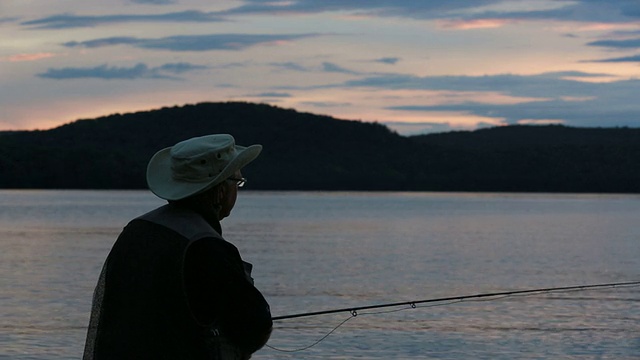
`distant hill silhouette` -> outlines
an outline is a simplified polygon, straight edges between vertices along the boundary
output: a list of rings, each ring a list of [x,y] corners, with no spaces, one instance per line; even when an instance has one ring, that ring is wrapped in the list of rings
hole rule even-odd
[[[224,103],[204,103],[121,115],[117,114],[90,120],[81,120],[46,131],[0,132],[0,188],[145,189],[145,171],[148,160],[156,151],[187,138],[214,133],[230,133],[243,145],[258,143],[265,145],[261,157],[244,170],[251,189],[290,190],[510,191],[515,192],[605,192],[640,193],[640,128],[572,128],[561,126],[509,126],[466,132],[455,132],[406,137],[397,134],[380,124],[342,120],[261,104],[228,102]]]

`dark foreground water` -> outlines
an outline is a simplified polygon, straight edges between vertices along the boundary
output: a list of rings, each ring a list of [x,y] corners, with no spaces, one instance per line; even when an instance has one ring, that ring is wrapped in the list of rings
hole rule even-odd
[[[270,302],[274,316],[336,308],[524,289],[640,280],[640,196],[626,195],[469,194],[404,193],[242,192],[232,216],[222,222],[226,239],[236,244],[246,260],[254,264],[254,280]],[[619,288],[511,297],[423,306],[360,311],[355,318],[348,312],[277,322],[269,346],[255,354],[254,359],[640,359],[640,287]],[[81,357],[93,288],[104,259],[126,221],[163,203],[145,191],[0,191],[0,359],[77,359]],[[289,353],[313,344],[346,320],[331,335],[309,349]]]

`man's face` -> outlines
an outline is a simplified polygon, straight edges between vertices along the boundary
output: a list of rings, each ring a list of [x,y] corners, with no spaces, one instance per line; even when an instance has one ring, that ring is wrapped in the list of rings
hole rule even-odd
[[[229,216],[236,202],[238,190],[237,181],[235,180],[226,180],[223,184],[223,197],[220,203],[221,209],[219,215],[219,221],[226,217]],[[243,178],[240,169],[233,174],[232,178],[237,179]]]

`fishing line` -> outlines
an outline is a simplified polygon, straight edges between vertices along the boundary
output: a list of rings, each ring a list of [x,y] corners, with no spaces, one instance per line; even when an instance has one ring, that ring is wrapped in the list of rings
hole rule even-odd
[[[495,301],[512,297],[522,297],[553,293],[575,292],[608,288],[636,287],[640,286],[640,281],[635,281],[631,282],[625,282],[571,286],[532,289],[478,294],[448,297],[389,303],[347,308],[336,309],[279,316],[272,317],[272,321],[278,321],[295,318],[315,316],[345,312],[349,312],[350,316],[341,322],[315,342],[307,346],[297,349],[283,349],[266,344],[267,347],[276,351],[285,352],[298,352],[306,350],[320,343],[342,326],[350,320],[361,315],[375,315],[391,313],[419,308],[425,308],[451,305],[464,302]],[[385,308],[390,307],[398,307],[396,309],[361,312],[358,311]]]
[[[319,339],[313,343],[307,346],[301,348],[295,349],[284,349],[275,347],[268,344],[264,345],[267,347],[277,351],[284,352],[298,352],[306,350],[320,343],[348,321],[352,319],[358,315],[352,315],[341,322],[326,334]]]

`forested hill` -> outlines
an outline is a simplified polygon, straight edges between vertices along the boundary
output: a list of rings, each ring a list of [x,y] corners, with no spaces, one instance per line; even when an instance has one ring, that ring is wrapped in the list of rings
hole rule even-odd
[[[572,128],[560,126],[509,126],[466,132],[455,132],[408,137],[400,136],[382,125],[355,121],[347,121],[260,104],[231,103],[205,103],[78,121],[47,131],[0,132],[0,188],[136,189],[145,187],[146,164],[155,151],[190,137],[216,133],[231,133],[241,145],[259,143],[265,146],[260,158],[243,170],[251,189],[292,190],[417,190],[428,191],[603,192],[640,193],[640,129],[618,128]]]

